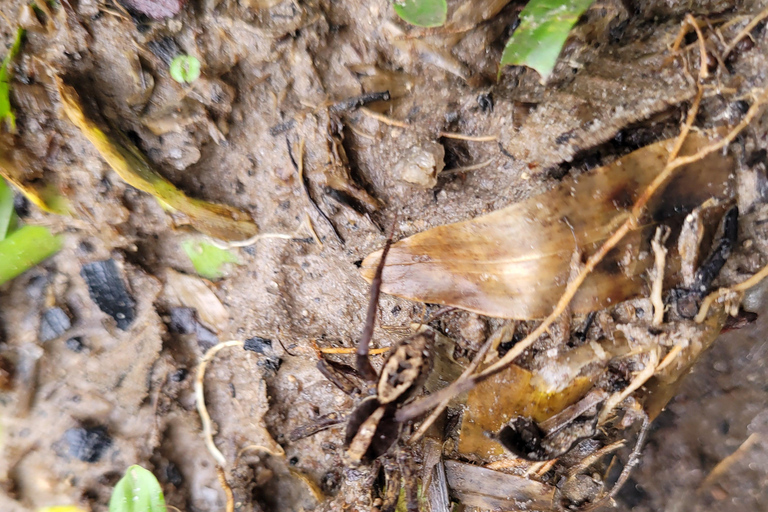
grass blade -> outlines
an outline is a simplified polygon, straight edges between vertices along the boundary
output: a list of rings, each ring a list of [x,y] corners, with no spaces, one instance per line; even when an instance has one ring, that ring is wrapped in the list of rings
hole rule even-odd
[[[62,244],[61,236],[54,236],[47,228],[40,226],[24,226],[11,234],[0,242],[0,284],[4,283],[26,271],[59,251]]]
[[[594,0],[531,0],[520,14],[520,25],[515,31],[505,47],[500,63],[499,76],[504,65],[524,65],[534,69],[542,76],[542,81],[546,81],[554,68],[559,55],[571,29]]]

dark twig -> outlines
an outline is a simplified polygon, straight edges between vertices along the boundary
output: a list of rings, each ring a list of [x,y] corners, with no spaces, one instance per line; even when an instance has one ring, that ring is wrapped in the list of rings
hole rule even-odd
[[[357,368],[362,377],[370,381],[376,381],[377,375],[370,362],[368,355],[370,342],[373,334],[378,306],[378,300],[381,292],[382,276],[385,261],[391,245],[394,228],[393,224],[393,228],[383,250],[380,261],[377,267],[375,275],[372,281],[369,304],[368,306],[365,326],[358,343],[356,361]]]
[[[371,103],[378,101],[389,101],[391,98],[389,90],[378,92],[368,93],[340,101],[330,106],[329,111],[334,113],[351,111]]]

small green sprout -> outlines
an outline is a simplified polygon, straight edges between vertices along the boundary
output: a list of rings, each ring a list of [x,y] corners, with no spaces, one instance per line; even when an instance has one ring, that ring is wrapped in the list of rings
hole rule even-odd
[[[196,57],[189,55],[179,55],[172,60],[170,64],[170,76],[176,81],[183,84],[186,83],[191,83],[195,81],[200,77],[201,71],[201,63]]]
[[[441,26],[446,22],[447,12],[447,5],[446,0],[394,0],[393,7],[398,16],[408,23],[418,26],[428,28]]]
[[[509,65],[523,65],[533,68],[541,75],[542,81],[546,81],[554,69],[556,62],[572,28],[594,0],[531,0],[520,13],[520,24],[507,43],[502,55],[499,71],[500,77],[502,67]]]
[[[24,28],[18,28],[15,40],[10,50],[3,60],[0,66],[0,120],[5,121],[10,132],[14,133],[16,129],[15,117],[10,102],[10,74],[9,70],[11,62],[15,57],[19,53],[25,33]]]
[[[221,279],[225,274],[223,266],[228,263],[239,264],[237,256],[226,250],[217,247],[206,242],[195,240],[187,240],[181,243],[183,249],[190,259],[198,275],[211,280]]]
[[[115,486],[109,505],[109,512],[167,512],[164,496],[159,483],[151,472],[137,465],[133,465],[128,468],[125,475]]]

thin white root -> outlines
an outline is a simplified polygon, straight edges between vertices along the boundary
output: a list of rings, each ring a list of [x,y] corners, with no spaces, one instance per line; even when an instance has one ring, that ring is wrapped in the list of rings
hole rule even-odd
[[[645,368],[637,374],[625,389],[610,396],[607,401],[601,412],[598,421],[598,425],[603,424],[612,412],[619,404],[643,385],[655,374],[659,361],[659,356],[655,349],[648,352],[649,359],[646,363]]]
[[[702,303],[699,311],[694,319],[696,323],[700,323],[705,320],[710,307],[714,302],[727,295],[733,293],[742,293],[756,285],[765,278],[768,277],[768,264],[757,273],[741,283],[731,287],[721,288],[707,296]]]
[[[652,322],[654,326],[660,326],[663,321],[664,313],[665,309],[662,296],[663,290],[664,273],[667,253],[667,249],[664,245],[669,235],[670,231],[666,226],[659,226],[656,231],[655,237],[652,241],[652,247],[655,257],[654,268],[652,274],[652,281],[651,300],[654,310],[653,320]]]
[[[196,378],[194,384],[194,389],[197,409],[201,419],[205,444],[209,452],[214,458],[219,466],[224,467],[226,464],[226,459],[220,451],[215,445],[213,438],[211,420],[205,404],[204,393],[204,383],[205,371],[208,364],[219,351],[228,347],[243,347],[245,342],[238,340],[230,340],[218,344],[210,348],[205,354],[198,366]]]

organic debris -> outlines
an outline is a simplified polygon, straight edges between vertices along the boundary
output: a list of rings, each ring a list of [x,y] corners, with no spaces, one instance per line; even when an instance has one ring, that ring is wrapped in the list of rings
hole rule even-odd
[[[112,317],[115,321],[118,328],[126,332],[135,319],[136,303],[132,296],[128,293],[115,260],[110,259],[87,263],[82,266],[81,275],[87,285],[90,297],[96,303],[100,310]]]
[[[632,206],[652,181],[663,171],[676,141],[666,140],[641,149],[611,164],[576,178],[567,178],[551,191],[484,216],[423,232],[394,244],[384,270],[382,288],[384,292],[424,302],[452,305],[490,316],[521,319],[541,318],[549,313],[567,285],[571,255],[580,251],[585,259],[592,255],[623,221],[630,216]],[[702,162],[685,167],[655,196],[642,220],[593,272],[576,294],[571,307],[575,313],[586,313],[617,303],[642,293],[644,286],[643,276],[653,263],[648,256],[655,223],[682,223],[681,214],[686,214],[710,198],[727,199],[730,193],[728,182],[733,166],[732,158],[714,153]],[[682,154],[691,155],[710,143],[707,136],[693,135],[686,142]],[[369,280],[379,260],[379,252],[363,260],[362,275]]]
[[[253,236],[259,230],[248,214],[231,207],[188,197],[170,182],[157,173],[144,155],[126,139],[121,142],[112,139],[93,122],[86,117],[81,105],[80,99],[74,88],[57,79],[57,85],[65,113],[71,122],[77,126],[117,174],[129,184],[156,197],[161,203],[188,216],[192,226],[203,233],[225,240],[239,240]]]
[[[13,134],[16,130],[15,116],[10,103],[10,66],[12,61],[19,52],[25,33],[24,28],[18,28],[14,42],[9,51],[4,58],[0,67],[0,122],[5,122],[8,130]]]

